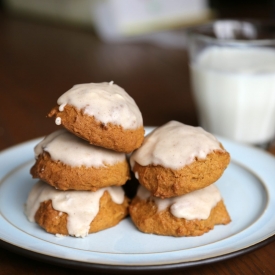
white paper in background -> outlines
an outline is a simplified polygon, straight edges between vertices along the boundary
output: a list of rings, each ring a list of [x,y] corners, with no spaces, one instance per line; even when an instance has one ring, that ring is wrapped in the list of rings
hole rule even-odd
[[[207,5],[205,0],[168,0],[129,0],[125,1],[121,0],[110,0],[110,4],[114,13],[118,28],[123,32],[131,31],[130,28],[144,24],[148,24],[157,22],[170,21],[174,20],[178,18],[180,19],[186,16],[196,15],[199,13],[203,12],[207,9]]]
[[[196,23],[205,21],[211,18],[213,14],[208,7],[208,0],[165,0],[109,0],[97,2],[92,11],[96,28],[100,37],[104,40],[109,42],[124,41],[148,40],[168,46],[176,46],[182,43],[182,32],[167,32],[167,30],[172,30],[177,27],[186,26]],[[157,31],[158,33],[151,34]]]

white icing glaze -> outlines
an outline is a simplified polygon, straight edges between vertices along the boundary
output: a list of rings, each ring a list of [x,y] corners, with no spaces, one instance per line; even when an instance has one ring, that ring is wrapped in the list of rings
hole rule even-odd
[[[55,235],[57,238],[61,238],[66,237],[64,235],[60,234],[55,234]]]
[[[113,201],[117,204],[122,204],[124,200],[124,190],[120,187],[109,187],[100,189],[96,192],[86,191],[60,191],[55,189],[42,181],[38,181],[34,186],[31,191],[27,200],[25,211],[26,215],[31,222],[35,222],[35,214],[39,207],[41,202],[52,200],[52,205],[54,209],[68,214],[67,221],[67,228],[70,235],[78,237],[84,237],[88,235],[90,224],[98,213],[99,209],[99,201],[105,191],[108,191]]]
[[[68,104],[73,106],[80,110],[83,110],[85,114],[96,117],[95,118],[104,124],[111,123],[117,125],[121,125],[125,129],[136,129],[142,127],[143,121],[141,113],[133,98],[128,95],[126,91],[111,81],[110,83],[105,82],[103,83],[92,83],[76,85],[59,97],[57,102],[60,106],[58,110],[62,111],[67,103]]]
[[[117,163],[125,161],[126,157],[125,153],[119,153],[114,151],[99,147],[91,145],[87,142],[77,137],[66,130],[62,129],[52,133],[44,138],[34,149],[36,158],[44,151],[48,152],[54,161],[60,161],[65,164],[75,167],[79,167],[83,165],[87,167],[103,167],[106,165],[113,165]]]
[[[142,186],[140,184],[137,194],[138,197],[143,200],[152,199],[156,204],[158,208],[158,211],[162,211],[170,207],[170,211],[172,215],[179,218],[183,218],[188,220],[201,219],[207,219],[209,216],[211,211],[217,204],[222,198],[220,193],[217,187],[213,184],[209,186],[202,189],[191,192],[187,194],[175,197],[164,199],[162,199],[151,196],[150,192]]]
[[[61,125],[61,118],[59,117],[58,116],[55,120],[56,125]]]
[[[66,106],[65,102],[64,104],[62,104],[59,106],[59,110],[60,112],[64,111],[64,107]]]
[[[164,167],[173,169],[175,170],[180,169],[194,161],[196,157],[199,159],[205,159],[208,154],[215,150],[224,151],[220,146],[219,141],[211,134],[207,132],[200,127],[189,126],[176,121],[171,121],[156,129],[145,137],[144,141],[141,147],[132,154],[130,158],[131,167],[133,168],[135,162],[143,166],[152,165],[160,165]]]

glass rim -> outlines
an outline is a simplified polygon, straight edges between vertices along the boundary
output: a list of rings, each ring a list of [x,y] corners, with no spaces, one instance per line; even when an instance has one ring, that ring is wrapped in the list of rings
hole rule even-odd
[[[217,44],[243,46],[262,46],[275,45],[275,22],[273,21],[264,20],[244,19],[240,20],[236,19],[220,19],[216,20],[213,20],[204,24],[199,25],[187,28],[187,37],[195,37],[200,40]],[[209,34],[205,33],[206,30],[213,29],[214,24],[218,22],[228,22],[247,23],[251,24],[256,27],[261,28],[274,27],[274,37],[268,38],[243,39],[225,38],[214,37]]]

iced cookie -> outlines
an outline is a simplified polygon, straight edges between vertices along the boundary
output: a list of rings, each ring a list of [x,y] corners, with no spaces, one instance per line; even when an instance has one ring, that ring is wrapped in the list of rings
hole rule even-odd
[[[230,161],[230,155],[215,137],[201,128],[189,126],[176,121],[171,121],[166,124],[154,130],[153,132],[146,136],[142,146],[132,154],[130,159],[131,167],[136,177],[142,185],[146,187],[151,192],[153,196],[165,198],[182,195],[207,186],[211,184],[220,178]]]
[[[58,98],[58,105],[51,110],[48,116],[55,118],[55,122],[62,125],[71,132],[95,145],[120,152],[129,153],[140,147],[143,141],[144,137],[143,119],[140,111],[133,98],[128,95],[125,90],[112,82],[108,83],[93,83],[76,85]]]
[[[141,232],[162,235],[179,237],[182,236],[198,236],[203,234],[214,228],[215,225],[222,224],[228,224],[231,220],[220,194],[219,190],[213,184],[207,187],[181,196],[166,199],[162,199],[151,196],[150,192],[141,186],[138,190],[137,196],[133,200],[129,208],[130,215],[134,223]]]
[[[32,189],[26,203],[26,215],[31,222],[36,222],[48,232],[53,234],[68,235],[79,237],[84,237],[91,233],[92,233],[117,225],[128,213],[128,200],[124,195],[124,190],[120,187],[110,187],[101,189],[95,192],[87,191],[63,191],[57,190],[40,180]]]
[[[58,189],[63,190],[89,190],[96,191],[97,189],[109,186],[119,186],[124,184],[130,177],[130,169],[125,154],[109,150],[99,147],[91,145],[86,141],[75,136],[66,130],[62,129],[50,134],[35,147],[35,151],[36,161],[34,165],[31,169],[31,173],[34,178],[39,178]]]

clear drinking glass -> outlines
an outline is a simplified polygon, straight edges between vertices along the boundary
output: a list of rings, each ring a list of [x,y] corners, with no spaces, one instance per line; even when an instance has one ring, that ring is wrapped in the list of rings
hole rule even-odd
[[[275,25],[271,23],[256,22],[250,21],[218,20],[205,25],[197,26],[188,30],[188,50],[189,54],[192,89],[197,108],[200,125],[206,130],[214,134],[222,136],[238,141],[263,147],[273,140],[275,133]]]

